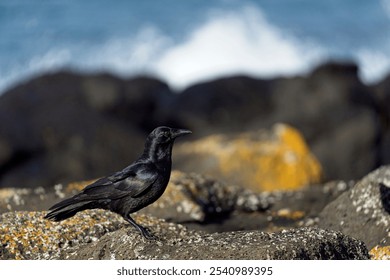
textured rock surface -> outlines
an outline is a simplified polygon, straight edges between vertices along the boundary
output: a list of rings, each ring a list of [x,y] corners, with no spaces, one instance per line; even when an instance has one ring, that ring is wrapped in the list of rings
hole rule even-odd
[[[68,247],[75,246],[81,243],[86,243],[94,241],[108,232],[118,229],[124,222],[120,216],[104,211],[94,210],[96,211],[87,211],[77,214],[74,218],[58,223],[51,222],[43,219],[45,212],[13,212],[5,213],[0,216],[0,259],[59,259],[61,250]]]
[[[77,248],[77,255],[76,248],[72,249],[65,253],[64,258],[68,256],[72,259],[368,259],[368,253],[363,243],[339,233],[313,228],[304,228],[273,233],[267,233],[256,231],[215,233],[210,235],[196,232],[190,232],[181,227],[174,226],[162,223],[156,228],[161,241],[153,242],[146,242],[138,237],[134,238],[128,235],[127,231],[123,229],[110,233],[103,237],[97,242]]]
[[[179,144],[175,151],[175,159],[183,170],[187,171],[191,170],[203,174],[207,174],[228,182],[248,187],[255,191],[288,190],[298,189],[310,184],[320,182],[322,173],[321,165],[311,153],[304,140],[298,131],[288,125],[278,124],[270,131],[261,130],[257,132],[241,134],[234,136],[215,135],[200,139],[196,141]]]
[[[0,238],[1,244],[0,259],[368,259],[368,251],[362,242],[339,233],[315,228],[306,228],[287,230],[274,233],[266,233],[258,231],[229,232],[210,234],[188,230],[183,226],[140,215],[135,215],[135,219],[140,223],[148,227],[159,239],[152,241],[143,239],[137,231],[125,223],[119,216],[106,211],[90,210],[78,214],[72,219],[59,223],[54,223],[42,219],[44,212],[12,212],[1,215]]]
[[[370,250],[369,255],[370,253],[370,258],[374,260],[390,260],[390,246],[381,247],[377,246],[376,246]]]
[[[343,232],[344,234],[349,235],[364,241],[369,249],[377,245],[382,246],[388,246],[390,243],[390,166],[384,166],[367,175],[361,180],[357,182],[355,186],[348,191],[344,193],[324,208],[319,217],[320,219],[319,226],[321,227]]]
[[[273,231],[285,228],[315,225],[318,221],[318,214],[328,203],[350,188],[353,183],[337,182],[330,182],[323,185],[315,185],[294,191],[263,192],[258,193],[233,185],[229,185],[209,177],[193,173],[189,174],[173,170],[170,182],[163,196],[153,204],[141,210],[140,212],[173,222],[184,224],[190,228],[210,232],[218,232],[253,229],[268,231]],[[39,211],[46,210],[55,203],[78,192],[93,181],[83,181],[64,185],[59,183],[51,188],[8,188],[0,189],[0,213],[11,211]]]

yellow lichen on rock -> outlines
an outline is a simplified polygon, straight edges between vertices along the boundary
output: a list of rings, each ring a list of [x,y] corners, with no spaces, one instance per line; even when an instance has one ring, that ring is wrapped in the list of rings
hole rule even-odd
[[[98,238],[108,232],[118,229],[123,223],[123,219],[118,215],[102,210],[88,210],[78,214],[72,218],[59,223],[53,222],[43,219],[46,212],[30,212],[22,211],[8,212],[0,215],[0,245],[2,249],[0,252],[0,259],[49,259],[54,256],[59,257],[59,249],[62,247],[68,247],[80,243],[85,243]]]
[[[191,143],[186,143],[178,148],[178,155],[183,156],[195,155],[202,159],[197,163],[208,167],[203,170],[193,170],[213,176],[219,176],[237,184],[249,187],[257,191],[286,190],[295,190],[312,183],[316,183],[320,182],[322,174],[322,169],[320,164],[313,154],[312,155],[304,139],[296,129],[290,126],[283,124],[278,124],[273,127],[271,133],[264,131],[260,131],[256,133],[244,133],[237,136],[231,137],[220,135],[215,135],[204,138]]]
[[[376,260],[390,260],[390,246],[378,247],[380,246],[375,246],[375,247],[371,249],[369,253],[371,258],[371,259]]]

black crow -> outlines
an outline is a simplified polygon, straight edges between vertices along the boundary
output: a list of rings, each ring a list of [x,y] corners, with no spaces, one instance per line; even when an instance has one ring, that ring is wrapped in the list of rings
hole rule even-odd
[[[145,238],[149,239],[154,238],[145,228],[139,225],[129,215],[145,207],[154,202],[164,193],[170,178],[172,161],[171,157],[174,141],[177,137],[191,133],[191,131],[184,129],[177,129],[166,127],[158,127],[151,132],[146,140],[144,151],[140,158],[124,169],[109,176],[99,179],[95,182],[85,187],[81,192],[70,198],[64,200],[56,204],[49,209],[50,211],[44,218],[55,221],[61,221],[73,216],[80,211],[97,208],[109,210],[120,215],[138,230],[140,231]]]

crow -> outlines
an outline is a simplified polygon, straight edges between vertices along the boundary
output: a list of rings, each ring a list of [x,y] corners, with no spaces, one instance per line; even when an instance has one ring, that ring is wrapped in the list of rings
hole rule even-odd
[[[174,141],[177,137],[191,133],[191,131],[184,129],[177,129],[161,126],[153,130],[148,136],[145,143],[144,151],[138,160],[122,170],[106,177],[102,178],[87,186],[79,193],[54,205],[49,210],[51,211],[43,218],[55,221],[61,221],[73,216],[78,212],[88,209],[102,209],[109,210],[120,215],[133,226],[147,239],[155,238],[145,228],[138,224],[129,215],[155,202],[164,192],[170,179],[172,160],[171,158]]]

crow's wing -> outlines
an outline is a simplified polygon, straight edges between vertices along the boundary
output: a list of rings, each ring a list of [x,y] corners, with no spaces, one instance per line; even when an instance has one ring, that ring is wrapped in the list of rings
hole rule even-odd
[[[143,163],[139,163],[130,166],[121,171],[100,179],[88,186],[78,195],[78,199],[83,200],[108,199],[118,199],[127,196],[136,197],[140,195],[150,188],[157,179],[158,173],[153,164]]]

